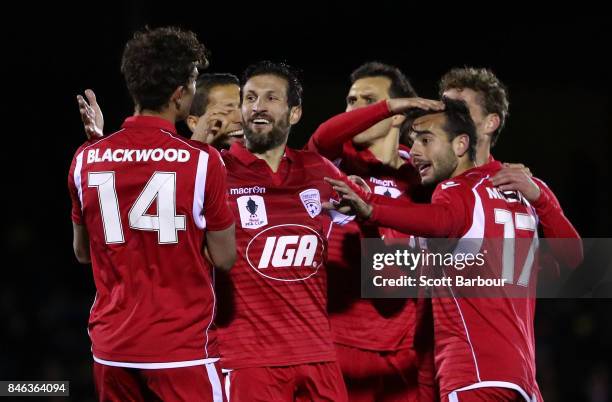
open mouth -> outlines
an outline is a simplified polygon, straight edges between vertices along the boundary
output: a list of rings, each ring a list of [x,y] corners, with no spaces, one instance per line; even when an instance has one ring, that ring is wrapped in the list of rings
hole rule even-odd
[[[228,137],[238,138],[242,138],[244,135],[243,129],[237,129],[239,130],[235,130],[228,133],[227,134]]]
[[[258,118],[251,120],[251,122],[256,125],[266,125],[271,124],[271,121],[267,119],[263,118]]]
[[[431,169],[431,163],[427,162],[418,162],[416,165],[420,175],[423,176],[427,174]]]

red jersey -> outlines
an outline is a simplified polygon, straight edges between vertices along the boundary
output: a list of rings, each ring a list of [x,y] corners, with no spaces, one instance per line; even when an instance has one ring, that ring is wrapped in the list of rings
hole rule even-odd
[[[457,298],[451,288],[451,297],[432,298],[435,363],[438,383],[443,396],[461,388],[500,387],[515,389],[529,401],[534,397],[541,399],[535,377],[535,348],[533,324],[535,305],[534,297],[514,298]],[[518,245],[537,244],[537,216],[534,208],[521,196],[512,197],[495,189],[487,179],[501,169],[502,165],[498,162],[493,162],[471,169],[456,177],[439,183],[434,192],[431,205],[395,208],[385,201],[386,206],[375,206],[372,217],[373,222],[380,224],[388,223],[392,211],[395,220],[401,219],[400,229],[408,229],[421,236],[473,239],[501,239],[496,243],[489,242],[484,259],[490,277],[510,277],[511,287],[535,287],[536,273],[532,268],[534,259],[529,260],[530,246],[519,249]],[[524,239],[522,243],[516,242],[517,246],[508,272],[503,261],[508,261],[504,239]],[[491,247],[494,243],[497,249]]]
[[[174,125],[160,117],[134,116],[125,120],[121,130],[95,142],[89,142],[80,147],[73,158],[68,181],[72,202],[72,220],[86,227],[89,237],[93,273],[97,292],[88,323],[94,358],[99,363],[120,366],[147,368],[179,367],[206,363],[208,358],[218,358],[215,335],[211,328],[216,304],[213,288],[211,267],[201,255],[205,230],[223,230],[233,223],[233,216],[228,208],[224,166],[215,148],[178,137]]]
[[[236,143],[223,156],[227,168],[230,206],[236,218],[237,261],[218,293],[228,297],[221,299],[218,323],[223,367],[229,369],[252,367],[281,366],[330,361],[336,361],[327,312],[327,273],[326,269],[327,239],[332,228],[332,219],[321,207],[321,203],[331,199],[333,190],[322,177],[340,178],[341,174],[331,163],[315,153],[286,149],[277,172],[272,172],[267,163],[249,152],[243,145]]]
[[[360,239],[369,237],[406,238],[411,236],[386,228],[363,227],[354,221],[344,226],[335,228],[329,239],[329,313],[335,342],[350,346],[369,350],[390,351],[405,347],[411,347],[415,316],[415,301],[403,299],[362,299],[360,279]],[[387,102],[383,101],[370,106],[337,115],[321,125],[309,140],[306,148],[317,152],[331,160],[347,175],[358,175],[366,181],[372,193],[394,198],[410,199],[417,195],[414,190],[421,189],[419,174],[410,162],[409,148],[400,145],[399,154],[405,162],[398,170],[383,164],[367,149],[357,149],[352,142],[352,137],[365,130],[379,121],[392,116],[388,109]]]

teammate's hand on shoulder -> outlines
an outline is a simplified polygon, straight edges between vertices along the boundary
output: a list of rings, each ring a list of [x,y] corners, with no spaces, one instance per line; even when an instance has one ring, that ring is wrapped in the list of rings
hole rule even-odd
[[[103,131],[104,121],[101,109],[97,102],[95,94],[91,89],[86,89],[85,94],[87,101],[81,94],[77,95],[77,101],[79,106],[79,110],[84,127],[85,132],[88,139],[89,140],[103,137]]]
[[[528,167],[521,163],[503,163],[503,166],[506,167],[522,169],[529,177],[533,177],[533,175],[529,167]]]
[[[493,177],[490,179],[491,183],[502,191],[518,191],[530,202],[535,202],[540,197],[541,191],[537,184],[532,180],[530,175],[523,167],[509,166],[502,169]]]

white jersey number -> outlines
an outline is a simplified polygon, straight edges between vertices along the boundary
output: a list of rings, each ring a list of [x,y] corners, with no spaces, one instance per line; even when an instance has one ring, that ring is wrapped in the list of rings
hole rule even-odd
[[[128,215],[129,228],[146,231],[156,231],[158,235],[158,244],[164,244],[178,243],[178,230],[186,230],[186,219],[184,215],[176,215],[176,172],[155,172],[151,177],[131,208]],[[125,241],[122,227],[118,200],[115,185],[115,172],[89,172],[88,177],[88,187],[97,187],[106,243],[111,244],[121,243]],[[145,213],[155,200],[158,214],[152,215]]]
[[[495,208],[495,223],[504,225],[504,232],[502,260],[502,279],[506,279],[506,283],[514,284],[515,262],[515,229],[523,230],[536,231],[537,227],[536,220],[532,215],[520,213],[514,213],[514,220],[511,211]],[[522,286],[528,286],[534,261],[535,252],[539,244],[537,231],[534,236],[521,271],[520,275],[516,284]]]

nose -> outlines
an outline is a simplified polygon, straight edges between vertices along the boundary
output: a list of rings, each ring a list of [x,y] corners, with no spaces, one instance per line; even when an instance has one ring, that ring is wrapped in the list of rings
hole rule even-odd
[[[421,146],[419,143],[419,141],[415,140],[410,150],[410,154],[411,158],[424,156],[423,155],[423,151]]]
[[[266,110],[266,105],[262,98],[259,97],[252,103],[251,108],[253,112],[261,112]]]

